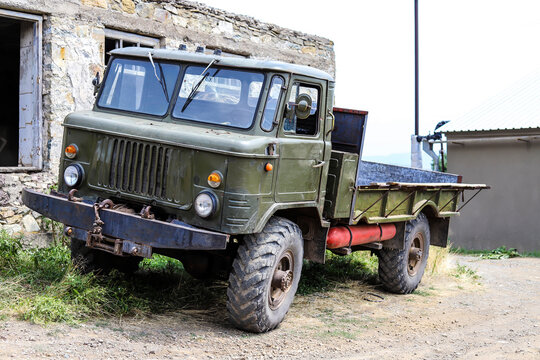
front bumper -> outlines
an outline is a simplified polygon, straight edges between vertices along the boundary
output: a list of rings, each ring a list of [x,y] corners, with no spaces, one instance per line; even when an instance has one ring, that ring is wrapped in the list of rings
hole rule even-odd
[[[62,223],[72,228],[71,236],[87,242],[87,246],[91,246],[120,255],[129,254],[150,257],[153,248],[188,250],[224,250],[229,242],[230,235],[197,228],[177,220],[173,222],[167,222],[145,218],[141,216],[104,208],[99,209],[99,216],[102,222],[99,233],[103,238],[113,242],[113,249],[109,249],[102,246],[96,246],[96,214],[93,203],[82,201],[70,201],[67,196],[56,193],[50,195],[36,192],[29,189],[23,189],[22,200],[27,207],[51,219]]]

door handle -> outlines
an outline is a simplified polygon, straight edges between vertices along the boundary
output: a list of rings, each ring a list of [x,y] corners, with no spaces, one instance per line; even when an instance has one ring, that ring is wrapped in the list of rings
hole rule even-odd
[[[319,168],[323,166],[325,166],[323,165],[327,162],[325,161],[317,161],[316,159],[316,164],[312,165],[313,168]]]

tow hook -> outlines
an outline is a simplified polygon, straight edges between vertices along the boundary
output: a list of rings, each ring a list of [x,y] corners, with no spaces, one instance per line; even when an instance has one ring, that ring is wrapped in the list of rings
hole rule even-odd
[[[143,207],[140,213],[140,216],[145,219],[155,219],[155,215],[150,213],[151,206],[149,205],[144,207]]]
[[[99,211],[104,208],[108,209],[113,208],[114,204],[110,199],[106,199],[99,203],[95,203],[93,206],[95,217],[95,219],[92,226],[92,230],[88,232],[87,240],[86,245],[88,247],[93,247],[94,242],[101,242],[103,239],[102,231],[104,223],[100,218]]]
[[[68,201],[76,202],[80,202],[84,199],[75,196],[76,192],[77,194],[77,189],[73,189],[69,191],[68,196]]]

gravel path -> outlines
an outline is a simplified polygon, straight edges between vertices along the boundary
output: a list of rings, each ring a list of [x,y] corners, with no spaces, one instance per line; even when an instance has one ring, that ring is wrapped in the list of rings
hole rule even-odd
[[[0,321],[0,358],[31,359],[41,358],[76,359],[321,359],[540,359],[540,259],[520,258],[501,260],[478,260],[472,257],[453,257],[452,261],[474,270],[481,277],[459,279],[449,276],[426,277],[415,294],[401,296],[385,293],[379,287],[351,282],[324,294],[298,297],[285,322],[275,331],[260,335],[243,333],[229,326],[223,308],[212,312],[186,311],[170,315],[139,319],[100,321],[77,326],[57,325],[40,326],[13,320]]]

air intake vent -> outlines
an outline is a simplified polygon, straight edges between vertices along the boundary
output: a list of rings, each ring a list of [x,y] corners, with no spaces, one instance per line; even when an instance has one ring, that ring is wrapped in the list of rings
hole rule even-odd
[[[100,184],[106,187],[152,197],[166,199],[167,175],[171,154],[171,149],[158,145],[146,144],[128,140],[113,139],[109,173],[108,184]]]

